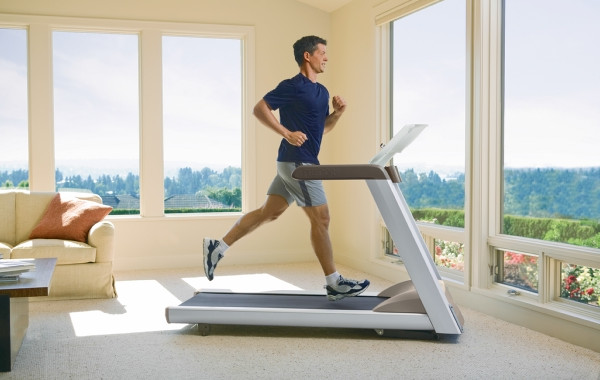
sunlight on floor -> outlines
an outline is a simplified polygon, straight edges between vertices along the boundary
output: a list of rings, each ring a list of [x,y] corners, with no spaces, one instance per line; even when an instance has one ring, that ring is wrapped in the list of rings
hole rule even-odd
[[[167,323],[165,316],[165,307],[170,306],[177,306],[182,302],[156,280],[138,280],[134,281],[117,281],[118,295],[117,301],[125,308],[125,313],[109,313],[97,310],[70,313],[71,322],[76,335],[81,337],[86,336],[139,333],[146,332],[183,329],[184,325]],[[298,290],[302,289],[268,274],[250,274],[245,275],[218,276],[213,281],[209,281],[204,277],[181,278],[194,289],[225,289],[237,292],[252,292]],[[193,296],[194,291],[190,290],[189,298]]]
[[[229,290],[235,292],[260,292],[273,291],[296,290],[303,290],[298,287],[266,273],[260,274],[237,275],[225,276],[216,276],[212,282],[203,277],[186,278],[182,279],[195,289],[210,289]]]
[[[181,324],[167,324],[165,317],[165,305],[176,305],[180,303],[178,299],[158,282],[154,280],[142,280],[138,281],[121,281],[117,282],[118,292],[118,301],[124,306],[125,314],[110,314],[98,310],[70,313],[71,319],[76,336],[86,336],[120,334],[167,330],[175,330],[183,328]]]

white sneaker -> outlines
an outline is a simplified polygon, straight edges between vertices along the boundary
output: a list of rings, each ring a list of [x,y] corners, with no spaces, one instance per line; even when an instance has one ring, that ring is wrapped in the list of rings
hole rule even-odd
[[[326,285],[324,286],[327,291],[327,296],[330,301],[334,301],[339,300],[346,297],[356,296],[360,294],[365,291],[368,286],[370,285],[370,281],[365,279],[361,281],[346,279],[340,276],[336,285],[332,286]]]
[[[212,240],[208,238],[203,238],[203,259],[205,274],[209,281],[212,281],[214,277],[214,271],[219,260],[224,257],[221,251],[216,248],[220,245],[220,240]]]

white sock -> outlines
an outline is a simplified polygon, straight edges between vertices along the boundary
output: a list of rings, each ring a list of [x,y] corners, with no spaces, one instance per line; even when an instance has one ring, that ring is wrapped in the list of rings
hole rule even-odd
[[[329,286],[333,286],[337,285],[340,275],[337,271],[329,275],[325,276],[327,285]]]
[[[220,241],[219,239],[219,244],[217,248],[216,248],[219,253],[224,256],[224,252],[230,247],[221,239]]]

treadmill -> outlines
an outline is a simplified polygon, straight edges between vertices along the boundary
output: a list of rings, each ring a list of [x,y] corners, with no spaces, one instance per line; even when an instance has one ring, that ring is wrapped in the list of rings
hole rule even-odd
[[[330,302],[324,292],[290,291],[250,293],[236,293],[225,290],[199,290],[189,299],[178,306],[166,307],[166,318],[169,323],[197,324],[201,335],[207,335],[211,325],[249,325],[373,329],[381,336],[428,338],[457,337],[463,332],[464,318],[444,284],[399,187],[400,178],[395,166],[385,166],[395,153],[399,153],[415,139],[427,125],[421,124],[405,125],[373,158],[368,164],[348,165],[320,165],[302,166],[293,171],[293,178],[300,180],[364,180],[368,186],[393,240],[397,245],[401,259],[411,279],[394,285],[378,293],[365,292],[360,295]]]

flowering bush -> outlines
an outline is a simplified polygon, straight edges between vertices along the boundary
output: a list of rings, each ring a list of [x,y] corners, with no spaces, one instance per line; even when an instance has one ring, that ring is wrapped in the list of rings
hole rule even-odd
[[[562,275],[561,297],[571,300],[597,306],[600,293],[600,269],[568,264],[563,264]],[[508,251],[504,253],[504,278],[503,283],[531,291],[537,292],[538,284],[538,280],[537,257]]]
[[[507,251],[504,254],[504,274],[503,283],[509,284],[530,291],[537,292],[538,286],[538,277],[537,256],[529,255]]]
[[[464,270],[464,244],[460,243],[442,240],[435,239],[435,263],[440,266],[462,271]]]
[[[563,284],[561,288],[561,297],[580,302],[593,305],[598,307],[598,300],[600,293],[600,271],[599,269],[568,264],[563,264],[562,277]]]
[[[434,239],[435,250],[434,259],[436,265],[460,271],[464,271],[464,244],[456,242]],[[416,219],[421,222],[426,222],[436,224],[440,224],[437,218],[433,217],[420,216]],[[464,214],[463,219],[464,221]]]

